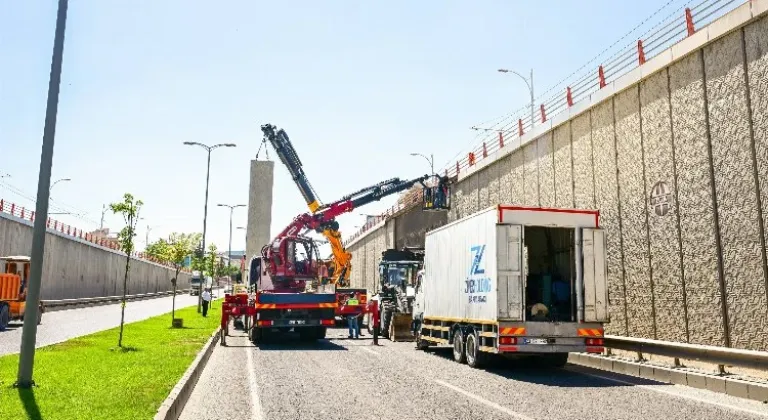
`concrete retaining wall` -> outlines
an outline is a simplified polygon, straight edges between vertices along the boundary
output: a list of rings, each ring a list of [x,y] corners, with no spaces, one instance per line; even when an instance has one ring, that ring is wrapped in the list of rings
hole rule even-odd
[[[50,230],[46,236],[41,299],[50,300],[69,299],[121,295],[126,263],[125,254]],[[176,273],[167,267],[142,260],[132,259],[127,294],[140,294],[172,290],[170,279]],[[32,223],[0,212],[0,255],[30,255],[33,235]],[[189,273],[180,273],[178,285],[180,289],[189,288]]]
[[[482,162],[462,174],[454,187],[453,206],[447,217],[450,222],[497,202],[539,206],[599,208],[602,227],[607,230],[611,315],[610,334],[768,351],[768,268],[765,243],[768,212],[768,21],[763,8],[767,2],[752,2],[742,6],[594,95],[536,130],[514,151],[502,149],[494,161]],[[348,245],[356,261],[362,247],[376,237],[372,231]]]

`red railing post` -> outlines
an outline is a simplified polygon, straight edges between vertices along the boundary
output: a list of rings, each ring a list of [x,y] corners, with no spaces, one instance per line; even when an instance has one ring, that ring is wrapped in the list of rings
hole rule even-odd
[[[25,209],[23,206],[20,211],[20,218],[23,219],[24,219],[25,213]]]
[[[0,211],[1,213],[4,209],[4,200],[0,199]]]
[[[468,160],[469,166],[470,166],[474,165],[475,161],[475,156],[474,152],[469,152],[468,156]]]
[[[569,107],[573,106],[573,101],[572,94],[570,86],[568,86],[566,92],[566,96],[567,106]]]
[[[35,218],[35,211],[32,211],[31,214],[30,220],[34,222]]]
[[[692,15],[690,8],[686,8],[685,11],[686,26],[687,28],[688,36],[692,36],[695,32],[695,28]]]
[[[11,215],[15,215],[15,203],[11,203],[11,208],[10,213]]]
[[[486,144],[487,143],[483,142],[483,158],[487,158],[488,155],[487,150]]]
[[[521,138],[524,134],[522,119],[519,119],[518,122],[518,133]]]
[[[540,107],[541,117],[541,121],[542,123],[546,122],[546,116],[544,104],[541,104]]]
[[[598,69],[599,83],[600,88],[604,88],[606,86],[606,82],[604,72],[603,66],[601,64]]]
[[[499,133],[499,147],[502,148],[504,147],[504,144],[503,131],[500,130]]]
[[[646,60],[644,52],[643,44],[642,40],[638,40],[637,45],[638,57],[638,61],[639,65],[643,65],[644,64]]]
[[[458,161],[456,163],[456,174],[458,177],[460,169],[460,165]]]

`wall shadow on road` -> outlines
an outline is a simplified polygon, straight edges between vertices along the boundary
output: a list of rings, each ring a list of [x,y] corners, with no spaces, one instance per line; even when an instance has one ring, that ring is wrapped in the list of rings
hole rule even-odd
[[[509,359],[498,356],[492,356],[485,368],[479,369],[508,379],[555,387],[576,388],[630,387],[640,385],[670,385],[664,383],[636,377],[598,370],[582,366],[569,364],[566,368],[554,368],[537,366],[532,358]],[[431,348],[426,351],[440,357],[453,361],[451,348]],[[615,378],[620,382],[599,378],[591,375],[596,375]]]
[[[42,420],[43,418],[38,406],[36,400],[34,393],[34,386],[33,388],[27,389],[17,388],[18,394],[28,418],[28,419],[33,420]]]

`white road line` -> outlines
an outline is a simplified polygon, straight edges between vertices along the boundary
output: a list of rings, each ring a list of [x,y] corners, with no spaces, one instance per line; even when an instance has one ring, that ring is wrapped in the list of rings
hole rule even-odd
[[[487,406],[495,409],[515,418],[522,420],[536,420],[526,416],[515,412],[509,409],[466,391],[453,385],[440,380],[435,380],[436,383],[447,388],[464,395],[481,403]]]
[[[763,412],[724,403],[716,402],[705,399],[676,392],[666,389],[659,388],[658,386],[643,385],[606,376],[588,373],[579,371],[578,373],[597,378],[618,383],[634,386],[652,391],[698,402],[712,405],[727,409],[734,410],[763,417],[768,417],[768,412]],[[671,385],[658,385],[668,387]]]
[[[253,357],[254,348],[249,346],[244,348],[247,354],[248,386],[251,399],[252,407],[251,420],[262,420],[264,419],[262,407],[261,407],[257,381],[256,381]]]
[[[360,346],[359,347],[360,349],[369,353],[373,354],[377,356],[381,356],[381,354],[373,350],[366,347]]]

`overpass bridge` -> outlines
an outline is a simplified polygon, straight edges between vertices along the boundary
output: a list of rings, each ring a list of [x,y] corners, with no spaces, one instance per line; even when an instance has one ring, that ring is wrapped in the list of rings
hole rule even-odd
[[[765,228],[768,212],[768,0],[746,1],[702,27],[695,22],[710,11],[690,9],[655,38],[642,39],[609,64],[597,66],[593,73],[540,106],[537,125],[523,118],[490,130],[493,135],[444,172],[454,179],[452,210],[446,214],[423,213],[414,200],[398,205],[362,228],[345,243],[353,258],[352,286],[375,290],[380,253],[387,248],[423,245],[425,231],[499,203],[551,207],[600,209],[600,224],[607,230],[611,320],[606,334],[754,350],[768,350],[768,271]],[[651,52],[651,45],[666,46]]]

